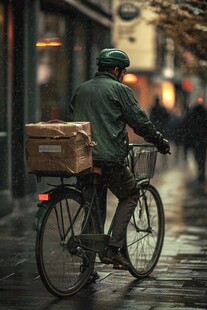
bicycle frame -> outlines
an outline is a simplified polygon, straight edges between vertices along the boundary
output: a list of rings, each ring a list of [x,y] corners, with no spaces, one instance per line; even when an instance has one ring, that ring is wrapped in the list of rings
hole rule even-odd
[[[113,220],[111,223],[107,233],[105,235],[104,230],[104,224],[102,220],[101,213],[100,205],[98,203],[98,196],[97,185],[99,184],[101,175],[95,173],[91,175],[93,179],[92,186],[92,198],[89,204],[88,202],[85,203],[85,207],[87,210],[87,214],[86,218],[81,234],[78,235],[78,237],[81,242],[82,247],[86,250],[90,250],[96,252],[100,254],[107,246],[109,241],[113,226]],[[96,234],[84,233],[84,229],[88,223],[89,217],[91,213],[93,213],[93,217],[95,220],[95,224],[97,233]],[[88,247],[88,242],[92,242],[93,243],[93,247]]]
[[[85,250],[89,250],[97,252],[104,249],[107,245],[111,234],[113,225],[113,220],[107,233],[104,235],[104,226],[102,221],[100,207],[97,203],[97,199],[98,195],[97,191],[96,184],[98,184],[98,176],[94,174],[93,186],[93,195],[90,203],[85,203],[83,208],[87,209],[87,214],[82,229],[82,233],[77,236],[80,241],[82,246]],[[57,185],[47,184],[53,187],[53,188],[43,193],[49,195],[49,199],[46,201],[41,201],[38,205],[39,208],[35,216],[33,223],[33,228],[35,231],[39,231],[41,227],[44,217],[51,200],[55,197],[57,192],[60,193],[61,191],[64,195],[67,188],[75,189],[81,193],[81,190],[77,184],[64,184],[63,177],[61,177],[61,184]],[[72,234],[75,238],[75,234],[73,230],[73,224],[78,216],[82,206],[78,209],[75,216],[71,218],[70,210],[67,199],[65,194],[65,199],[71,224],[70,225],[65,233],[64,237],[60,235],[62,241],[64,244],[64,240],[67,240],[67,237],[70,231],[72,231]],[[85,228],[88,223],[89,216],[93,211],[93,217],[95,217],[95,222],[96,226],[97,234],[83,233]],[[87,244],[90,240],[93,244],[94,248],[89,248]],[[94,211],[95,209],[95,215]]]

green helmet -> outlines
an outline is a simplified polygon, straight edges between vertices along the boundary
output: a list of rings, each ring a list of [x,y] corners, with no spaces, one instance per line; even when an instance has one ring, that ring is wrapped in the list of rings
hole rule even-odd
[[[96,60],[97,65],[100,66],[116,67],[123,68],[127,67],[130,65],[130,61],[128,55],[124,52],[120,50],[113,48],[107,48],[102,50]]]

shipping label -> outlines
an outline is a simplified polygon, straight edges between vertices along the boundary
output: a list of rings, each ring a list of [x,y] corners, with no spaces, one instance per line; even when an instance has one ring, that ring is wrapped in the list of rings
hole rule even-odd
[[[39,153],[46,153],[44,152],[51,153],[61,153],[61,145],[39,145]]]

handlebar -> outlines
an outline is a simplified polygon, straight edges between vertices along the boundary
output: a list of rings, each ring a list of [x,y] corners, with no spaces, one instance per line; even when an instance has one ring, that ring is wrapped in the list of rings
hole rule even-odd
[[[153,144],[143,143],[129,143],[129,148],[132,149],[134,148],[132,147],[143,147],[141,146],[146,147],[157,147]]]
[[[159,150],[157,148],[154,144],[150,143],[152,144],[144,143],[129,143],[129,149],[131,150],[135,147],[142,147],[140,146],[147,147],[156,147],[157,151]],[[171,155],[171,152],[169,151],[166,153]]]

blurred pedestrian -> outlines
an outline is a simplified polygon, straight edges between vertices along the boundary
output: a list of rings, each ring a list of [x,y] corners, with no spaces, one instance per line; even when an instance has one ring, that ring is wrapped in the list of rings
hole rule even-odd
[[[181,113],[179,108],[175,107],[171,113],[169,115],[169,121],[167,127],[167,135],[169,140],[175,144],[176,150],[175,155],[178,156],[180,152],[179,152],[180,150],[183,146],[183,139],[182,120]]]
[[[188,114],[188,118],[186,122],[187,127],[186,130],[187,134],[188,132],[187,138],[189,141],[189,145],[193,146],[192,147],[197,168],[197,177],[198,181],[202,183],[205,181],[206,159],[207,136],[207,111],[204,105],[203,98],[199,97],[194,107],[191,108]]]
[[[180,129],[180,141],[183,146],[184,159],[187,161],[189,151],[193,148],[193,142],[190,138],[190,132],[191,132],[190,128],[190,124],[191,114],[192,112],[190,108],[188,107],[184,112],[181,118]]]
[[[160,100],[159,96],[156,96],[155,101],[150,113],[150,118],[151,122],[155,125],[156,129],[160,132],[165,136],[167,137],[168,135],[168,124],[170,119],[170,115],[166,109],[162,104]]]

